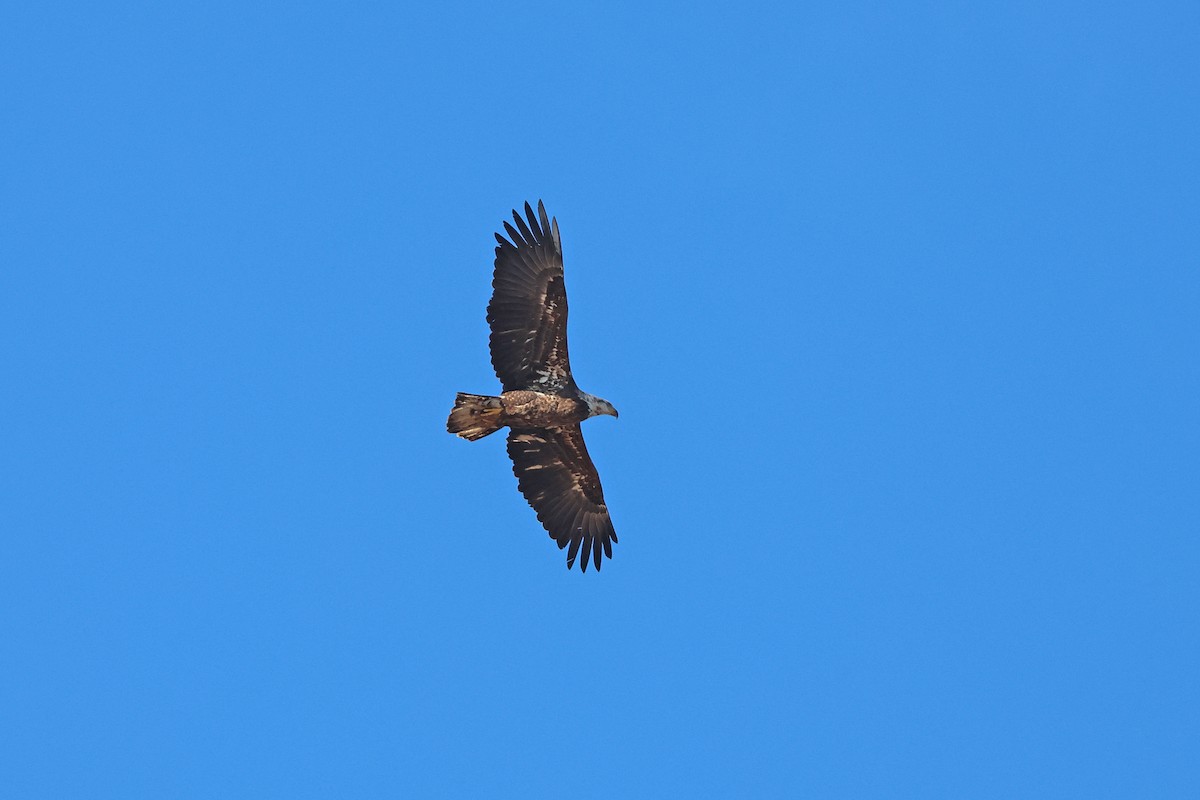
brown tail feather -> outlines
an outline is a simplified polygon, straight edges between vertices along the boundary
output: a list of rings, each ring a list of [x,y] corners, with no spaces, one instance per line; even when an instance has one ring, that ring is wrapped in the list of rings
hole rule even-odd
[[[447,424],[448,431],[468,440],[474,441],[489,435],[503,426],[503,408],[499,397],[469,394],[459,392],[456,397],[455,405],[450,413]]]

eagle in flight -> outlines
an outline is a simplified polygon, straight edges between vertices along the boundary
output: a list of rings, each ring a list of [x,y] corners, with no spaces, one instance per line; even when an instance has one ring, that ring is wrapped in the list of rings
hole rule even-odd
[[[580,390],[571,373],[567,345],[567,306],[558,220],[549,218],[540,200],[536,215],[528,203],[524,204],[525,220],[514,209],[513,224],[503,223],[508,239],[498,233],[492,295],[488,308],[491,360],[503,388],[500,397],[458,393],[447,423],[448,431],[473,442],[505,426],[510,428],[507,445],[518,487],[560,549],[567,548],[568,570],[582,551],[581,569],[586,572],[590,559],[599,571],[603,555],[612,558],[612,546],[617,540],[596,469],[586,448],[579,423],[596,415],[619,415],[609,402]]]

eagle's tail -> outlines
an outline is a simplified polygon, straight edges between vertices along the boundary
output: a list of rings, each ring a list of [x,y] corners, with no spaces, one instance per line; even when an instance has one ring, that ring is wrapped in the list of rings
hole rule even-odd
[[[503,410],[501,398],[493,396],[483,396],[459,392],[456,397],[455,405],[450,413],[447,424],[448,431],[468,440],[474,441],[489,435],[503,426]]]

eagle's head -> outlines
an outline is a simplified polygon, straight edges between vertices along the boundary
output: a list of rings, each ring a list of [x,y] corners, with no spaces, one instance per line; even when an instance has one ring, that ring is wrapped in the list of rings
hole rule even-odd
[[[589,412],[588,414],[589,418],[600,415],[610,415],[616,418],[619,416],[617,411],[610,402],[583,392],[583,397],[588,407]]]

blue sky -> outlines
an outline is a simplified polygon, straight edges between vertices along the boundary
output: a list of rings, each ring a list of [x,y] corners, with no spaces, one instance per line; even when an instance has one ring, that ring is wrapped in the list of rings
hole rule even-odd
[[[11,797],[1197,797],[1200,378],[1200,12],[1193,3],[981,3],[745,5],[207,4],[27,4],[0,12],[0,420],[0,704],[4,709],[0,782]],[[512,207],[542,198],[561,224],[571,305],[571,356],[578,382],[622,411],[584,425],[621,541],[601,574],[571,572],[518,493],[499,437],[469,445],[443,431],[454,391],[493,392],[485,325],[494,231]]]

